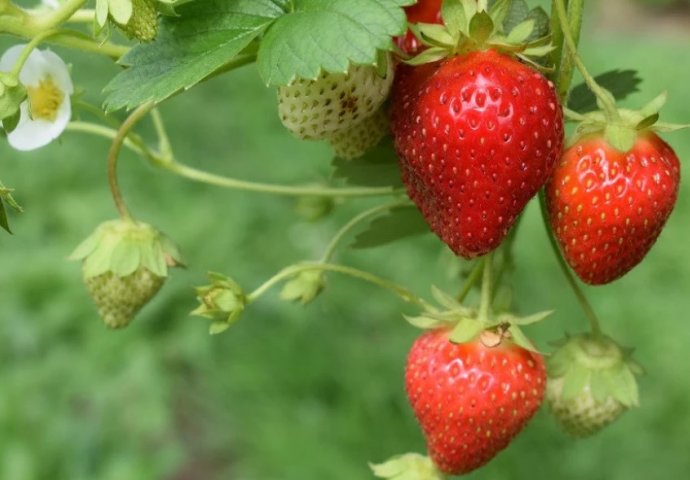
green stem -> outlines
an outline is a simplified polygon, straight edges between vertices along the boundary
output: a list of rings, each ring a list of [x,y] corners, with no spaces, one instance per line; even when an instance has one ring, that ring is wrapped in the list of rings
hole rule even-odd
[[[620,115],[615,104],[615,100],[610,93],[597,84],[595,80],[588,72],[577,51],[577,46],[570,28],[563,0],[555,0],[554,4],[557,16],[564,36],[565,44],[570,51],[573,62],[579,71],[590,90],[594,93],[610,121],[620,121]]]
[[[68,123],[66,130],[76,132],[87,133],[109,139],[114,139],[117,135],[117,130],[88,122],[80,122],[75,121]],[[137,136],[130,133],[128,137],[123,141],[123,146],[138,154],[146,157],[153,154],[152,152],[148,152],[142,140]]]
[[[434,310],[434,307],[404,287],[365,271],[342,265],[325,263],[309,262],[288,267],[282,270],[261,285],[247,296],[248,303],[253,302],[275,285],[281,281],[288,279],[301,272],[313,270],[336,272],[360,279],[388,290],[400,297],[403,301],[415,304],[424,309],[429,309]]]
[[[551,12],[552,12],[550,20],[551,42],[555,49],[550,54],[550,64],[556,67],[552,73],[551,78],[552,80],[556,81],[558,77],[558,72],[562,61],[563,43],[564,43],[563,32],[557,15],[554,14],[556,10],[556,4],[557,0],[551,0]],[[568,7],[569,0],[565,0],[565,6]]]
[[[23,67],[33,50],[41,43],[47,39],[62,33],[58,30],[51,29],[43,32],[37,35],[28,42],[22,50],[11,72],[13,75],[18,77]]]
[[[569,50],[565,50],[565,55],[561,49],[559,60],[560,61],[555,83],[558,85],[558,93],[561,100],[564,105],[566,104],[574,69],[574,56]],[[568,31],[571,35],[576,48],[579,43],[583,18],[584,4],[584,0],[570,0],[567,5],[568,17]],[[561,37],[563,37],[563,30],[559,28]],[[562,45],[563,39],[560,40]]]
[[[120,216],[124,220],[133,220],[125,203],[118,183],[117,174],[117,162],[121,148],[127,136],[134,126],[154,108],[155,103],[150,102],[136,108],[125,121],[117,132],[114,138],[108,154],[108,159],[107,163],[108,167],[108,179],[113,199]]]
[[[493,251],[483,258],[484,263],[483,268],[482,285],[480,305],[478,313],[478,320],[484,324],[489,323],[490,309],[492,301],[493,281],[492,277],[493,261]]]
[[[563,257],[557,242],[550,227],[544,190],[542,189],[539,194],[540,205],[542,217],[546,232],[552,249],[560,267],[567,281],[574,293],[590,324],[591,331],[594,336],[601,336],[602,332],[599,320],[581,288],[580,287]]]
[[[483,259],[478,260],[471,271],[464,284],[462,289],[459,293],[457,297],[458,302],[461,303],[466,299],[472,288],[476,283],[479,279],[484,269],[486,258],[481,258]]]
[[[103,55],[117,60],[126,54],[131,48],[109,42],[98,42],[81,36],[77,36],[71,34],[61,34],[51,37],[49,43],[65,47]]]
[[[80,9],[71,16],[66,22],[73,23],[92,23],[95,18],[95,9]]]
[[[191,180],[221,187],[279,195],[292,196],[319,196],[342,197],[370,197],[399,195],[404,193],[404,189],[395,189],[391,187],[376,187],[368,188],[364,187],[338,188],[311,186],[294,186],[278,185],[245,181],[213,174],[192,168],[176,162],[158,163],[158,166],[178,175]]]
[[[354,217],[340,229],[330,242],[325,250],[321,260],[322,264],[328,262],[332,257],[343,238],[355,227],[362,222],[381,213],[396,207],[408,204],[410,202],[406,201],[398,201],[376,206],[359,214]]]
[[[39,32],[55,28],[68,20],[89,0],[66,0],[56,9],[48,13],[37,16],[29,16],[26,20],[25,25],[28,30],[35,32]]]
[[[164,124],[163,119],[158,109],[154,109],[152,112],[152,117],[155,129],[158,137],[159,149],[159,156],[167,161],[173,161],[174,157],[171,143]]]

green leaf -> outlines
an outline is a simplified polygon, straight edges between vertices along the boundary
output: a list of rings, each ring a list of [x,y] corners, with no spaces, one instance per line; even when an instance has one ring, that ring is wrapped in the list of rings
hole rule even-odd
[[[388,137],[376,146],[365,153],[362,157],[352,160],[347,160],[336,158],[332,161],[333,177],[340,179],[344,179],[348,184],[362,186],[389,186],[398,187],[402,186],[397,155],[393,147],[392,140]]]
[[[323,71],[335,73],[347,71],[351,63],[362,65],[376,65],[378,50],[390,50],[394,47],[390,37],[404,33],[407,24],[402,6],[412,4],[413,0],[294,0],[291,12],[277,20],[265,34],[258,52],[258,67],[261,77],[268,86],[288,86],[295,78],[314,79]]]
[[[503,23],[503,30],[506,32],[510,32],[519,24],[528,19],[529,12],[529,8],[525,0],[513,0],[510,5]]]
[[[404,238],[429,232],[429,227],[415,206],[402,206],[393,208],[386,215],[376,218],[370,222],[367,229],[357,235],[351,247],[357,249],[371,248],[381,246]]]
[[[639,112],[644,117],[650,116],[659,113],[665,104],[667,100],[667,92],[663,92],[656,97],[643,107]]]
[[[136,46],[122,58],[121,63],[129,67],[114,78],[105,88],[109,94],[105,102],[108,112],[124,107],[132,108],[150,101],[159,102],[181,90],[190,88],[231,61],[270,25],[277,18],[285,13],[281,6],[284,0],[205,0],[179,6],[179,17],[164,17],[156,41]]]
[[[530,11],[527,18],[534,21],[534,29],[526,40],[534,40],[545,37],[550,34],[550,16],[540,7],[536,7]]]
[[[642,81],[636,70],[620,70],[616,69],[599,75],[595,77],[596,82],[603,87],[611,92],[618,101],[624,99],[629,95],[639,90],[638,86]],[[581,113],[592,111],[596,109],[596,98],[584,83],[582,83],[572,89],[568,103],[568,108]]]

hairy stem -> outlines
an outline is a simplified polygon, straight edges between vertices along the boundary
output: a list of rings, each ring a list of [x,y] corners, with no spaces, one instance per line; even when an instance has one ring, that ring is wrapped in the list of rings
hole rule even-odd
[[[551,230],[548,215],[544,190],[540,190],[539,197],[542,217],[548,239],[560,268],[568,283],[575,295],[589,322],[592,333],[596,336],[601,336],[602,332],[598,318],[563,257],[557,242]]]
[[[484,258],[477,261],[467,278],[461,290],[457,296],[458,302],[462,303],[467,297],[473,287],[481,276],[484,269],[486,259]]]
[[[335,264],[315,262],[307,262],[285,268],[269,279],[247,296],[247,299],[250,303],[254,301],[278,283],[304,271],[311,271],[311,270],[335,272],[347,275],[367,282],[391,291],[406,302],[415,304],[424,309],[435,309],[429,303],[422,299],[406,288],[388,280],[362,270],[347,266]]]
[[[483,258],[483,268],[482,285],[480,305],[478,315],[479,322],[488,323],[490,315],[490,309],[492,301],[493,281],[492,275],[493,265],[493,251]]]
[[[370,209],[360,213],[354,217],[339,230],[330,242],[325,250],[321,260],[324,263],[328,262],[332,257],[343,238],[357,226],[362,222],[381,213],[396,207],[408,204],[410,202],[406,201],[398,201],[376,206]]]
[[[157,165],[187,179],[188,179],[221,187],[272,194],[290,196],[318,196],[341,197],[366,197],[387,196],[404,194],[404,190],[390,187],[363,187],[339,188],[312,186],[290,186],[251,182],[218,175],[195,169],[176,162],[161,163]]]
[[[155,104],[151,102],[136,108],[125,121],[117,132],[114,138],[108,154],[107,161],[108,180],[112,196],[117,209],[122,219],[131,221],[132,217],[127,208],[120,189],[117,177],[117,162],[121,148],[128,134],[136,124],[150,112],[154,108]]]
[[[611,94],[598,85],[593,77],[587,70],[578,53],[576,43],[568,21],[565,5],[563,0],[555,0],[554,4],[557,17],[563,32],[566,47],[570,50],[570,55],[574,64],[580,72],[589,89],[594,93],[609,119],[615,121],[620,119],[620,115],[615,104],[615,100]],[[560,92],[561,88],[558,86]]]
[[[556,83],[558,86],[558,93],[563,105],[567,104],[567,100],[574,69],[574,57],[571,51],[566,48],[565,53],[561,47],[560,56],[560,62],[556,77]],[[572,36],[573,42],[577,48],[579,41],[583,18],[584,4],[584,0],[570,0],[567,5],[568,11],[568,31]],[[561,46],[563,42],[563,30],[559,28],[561,39]],[[560,27],[560,22],[556,22]]]

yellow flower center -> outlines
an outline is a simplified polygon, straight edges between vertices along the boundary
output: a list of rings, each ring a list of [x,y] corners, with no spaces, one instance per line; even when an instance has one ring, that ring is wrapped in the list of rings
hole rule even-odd
[[[57,111],[63,100],[64,96],[62,92],[53,81],[52,77],[48,76],[40,80],[38,86],[28,86],[27,90],[29,102],[29,108],[32,118],[37,119],[42,119],[53,122],[57,115]]]

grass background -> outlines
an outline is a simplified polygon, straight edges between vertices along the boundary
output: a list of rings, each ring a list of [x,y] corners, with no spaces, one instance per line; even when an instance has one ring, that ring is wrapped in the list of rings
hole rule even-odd
[[[126,331],[111,333],[102,326],[79,280],[79,266],[64,259],[99,222],[115,216],[104,177],[107,141],[72,132],[45,149],[21,155],[0,144],[0,176],[27,211],[11,218],[16,235],[0,237],[0,479],[120,480],[124,479],[349,480],[369,477],[366,461],[380,461],[395,453],[423,449],[423,441],[404,397],[402,375],[405,353],[417,333],[400,316],[415,311],[388,294],[347,278],[330,275],[327,290],[307,308],[281,302],[274,291],[249,308],[239,323],[224,335],[209,338],[205,321],[187,315],[195,305],[192,286],[204,283],[207,269],[229,273],[249,291],[286,264],[316,257],[340,224],[373,201],[351,201],[339,207],[334,214],[314,225],[299,219],[291,199],[224,190],[192,183],[156,170],[128,153],[121,160],[121,182],[131,208],[140,219],[151,222],[174,238],[183,249],[190,268],[176,271],[163,290]],[[671,221],[644,264],[612,286],[587,290],[609,333],[636,350],[649,375],[641,379],[642,406],[586,442],[564,438],[545,411],[494,461],[468,478],[517,479],[537,478],[630,480],[653,478],[684,478],[690,470],[690,382],[683,372],[690,332],[685,323],[690,302],[689,206],[690,188],[685,183]],[[216,79],[162,106],[179,159],[192,165],[242,178],[290,184],[328,177],[329,148],[292,139],[277,121],[274,93],[262,87],[253,66]],[[666,121],[689,122],[690,40],[687,36],[611,35],[600,29],[586,34],[581,52],[594,73],[617,67],[636,67],[644,79],[641,91],[624,104],[637,107],[663,89],[671,99],[662,116]],[[536,206],[532,203],[517,243],[518,268],[512,276],[518,307],[524,312],[555,308],[552,319],[529,330],[539,344],[585,328],[585,320],[549,252]],[[427,297],[432,283],[454,291],[459,283],[447,275],[448,258],[434,236],[426,235],[374,250],[341,252],[339,260],[393,278]],[[73,78],[93,101],[116,68],[103,60],[57,50],[73,63]],[[690,135],[686,130],[666,137],[682,159],[690,158]]]

